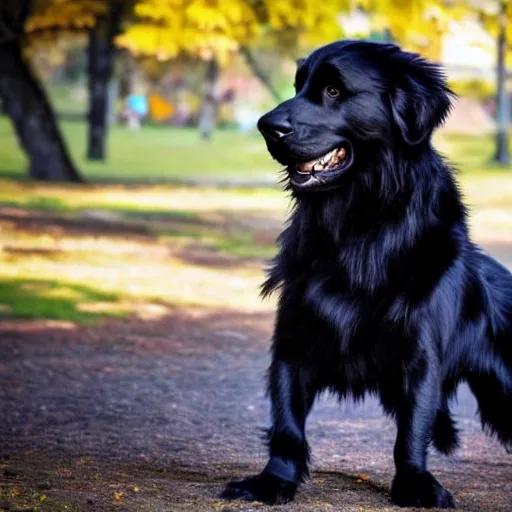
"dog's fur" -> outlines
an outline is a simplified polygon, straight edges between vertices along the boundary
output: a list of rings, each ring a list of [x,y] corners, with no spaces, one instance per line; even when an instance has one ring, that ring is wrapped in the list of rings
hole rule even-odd
[[[343,397],[361,398],[367,393],[378,395],[385,411],[397,420],[397,438],[394,453],[396,472],[391,491],[392,500],[400,506],[453,507],[453,498],[427,470],[427,449],[430,443],[445,454],[457,447],[457,432],[449,410],[449,401],[460,382],[467,381],[478,402],[482,425],[508,447],[512,441],[512,274],[470,241],[463,203],[451,169],[431,145],[431,134],[448,115],[452,96],[439,67],[396,46],[344,40],[319,49],[298,66],[295,96],[264,116],[258,123],[273,157],[286,166],[286,181],[295,203],[288,225],[279,238],[279,253],[273,261],[262,294],[280,291],[268,383],[272,406],[272,427],[269,432],[269,463],[260,475],[229,483],[222,496],[276,503],[292,500],[298,485],[308,472],[308,446],[304,432],[306,417],[317,395],[327,389]],[[316,158],[347,140],[351,158],[343,170],[320,173],[312,186],[303,186],[296,173],[296,163]],[[326,97],[325,87],[333,84],[341,94],[337,98]]]

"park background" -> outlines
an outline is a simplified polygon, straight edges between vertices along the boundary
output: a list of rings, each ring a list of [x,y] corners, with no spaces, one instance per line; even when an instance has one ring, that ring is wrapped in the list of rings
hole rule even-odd
[[[348,0],[0,0],[0,417],[5,418],[0,428],[0,509],[17,510],[244,510],[217,500],[222,483],[239,472],[254,472],[265,457],[256,429],[267,421],[263,382],[274,304],[257,297],[265,263],[275,252],[275,240],[288,213],[289,201],[278,185],[278,168],[269,156],[255,126],[258,116],[292,94],[296,61],[320,45],[344,37],[397,43],[442,64],[458,100],[445,126],[434,137],[436,146],[457,168],[474,238],[504,263],[512,267],[512,170],[509,154],[512,6],[506,1]],[[339,473],[316,473],[314,490],[294,510],[389,510],[384,490],[391,477],[392,426],[373,408],[343,411],[327,403],[312,424],[321,466]],[[460,418],[466,435],[460,458],[433,463],[449,482],[463,510],[506,511],[512,497],[508,486],[512,466],[500,446],[480,434],[472,403],[465,397]],[[244,443],[251,447],[249,455],[241,452]]]

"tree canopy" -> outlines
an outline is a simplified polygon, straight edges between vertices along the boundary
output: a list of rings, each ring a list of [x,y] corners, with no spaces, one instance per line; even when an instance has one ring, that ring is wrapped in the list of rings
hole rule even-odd
[[[220,63],[224,63],[232,52],[255,42],[291,53],[343,37],[339,17],[357,8],[368,12],[374,31],[389,30],[394,40],[411,50],[419,52],[433,59],[440,58],[443,36],[448,31],[450,22],[468,15],[478,16],[491,34],[497,35],[500,1],[478,2],[470,0],[324,0],[320,2],[313,0],[279,1],[268,0],[127,0],[122,32],[117,39],[117,43],[137,55],[153,56],[163,60],[171,59],[184,52],[206,60],[215,59]],[[90,29],[109,10],[110,5],[121,0],[33,0],[31,14],[24,25],[26,34],[38,36],[59,31]],[[507,3],[508,18],[512,19],[512,3]],[[512,23],[507,30],[508,41],[512,41]]]
[[[161,59],[173,58],[181,52],[188,52],[206,60],[215,59],[222,63],[227,59],[230,53],[245,45],[253,42],[264,34],[275,31],[289,36],[280,39],[282,45],[291,40],[298,45],[312,44],[337,39],[342,35],[337,18],[338,14],[346,11],[355,3],[348,0],[326,0],[319,2],[312,0],[301,0],[293,2],[278,2],[271,0],[252,1],[247,0],[138,0],[134,9],[138,21],[130,25],[118,39],[119,44],[137,54],[154,55]]]
[[[97,17],[105,13],[108,8],[108,2],[100,0],[33,0],[32,5],[31,14],[25,24],[25,31],[27,35],[39,36],[50,35],[54,36],[55,30],[60,32],[68,30],[87,29],[91,27],[96,23]]]

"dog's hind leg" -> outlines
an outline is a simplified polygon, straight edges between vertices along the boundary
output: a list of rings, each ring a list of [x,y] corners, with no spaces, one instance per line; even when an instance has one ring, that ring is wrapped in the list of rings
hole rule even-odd
[[[394,451],[396,471],[391,490],[392,501],[400,506],[435,508],[454,508],[454,501],[452,495],[442,486],[428,470],[427,465],[427,449],[434,432],[437,411],[442,407],[443,402],[439,374],[439,365],[436,360],[434,350],[425,351],[424,358],[406,370],[405,381],[407,385],[402,388],[402,396],[396,406],[397,436]]]

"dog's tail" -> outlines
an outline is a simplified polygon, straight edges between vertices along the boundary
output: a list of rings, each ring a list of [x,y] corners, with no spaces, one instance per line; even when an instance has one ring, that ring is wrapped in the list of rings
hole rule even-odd
[[[512,417],[510,413],[512,406],[512,274],[507,268],[480,250],[477,254],[480,259],[480,268],[482,275],[482,296],[485,300],[487,323],[486,337],[478,344],[474,343],[470,366],[467,370],[467,381],[478,403],[480,419],[484,430],[498,439],[509,453],[512,452]]]
[[[470,388],[478,401],[480,419],[484,430],[489,434],[495,437],[501,442],[508,453],[512,453],[512,418],[510,414],[512,402],[512,375],[508,372],[494,372],[490,374],[480,374],[470,375],[468,381]]]

